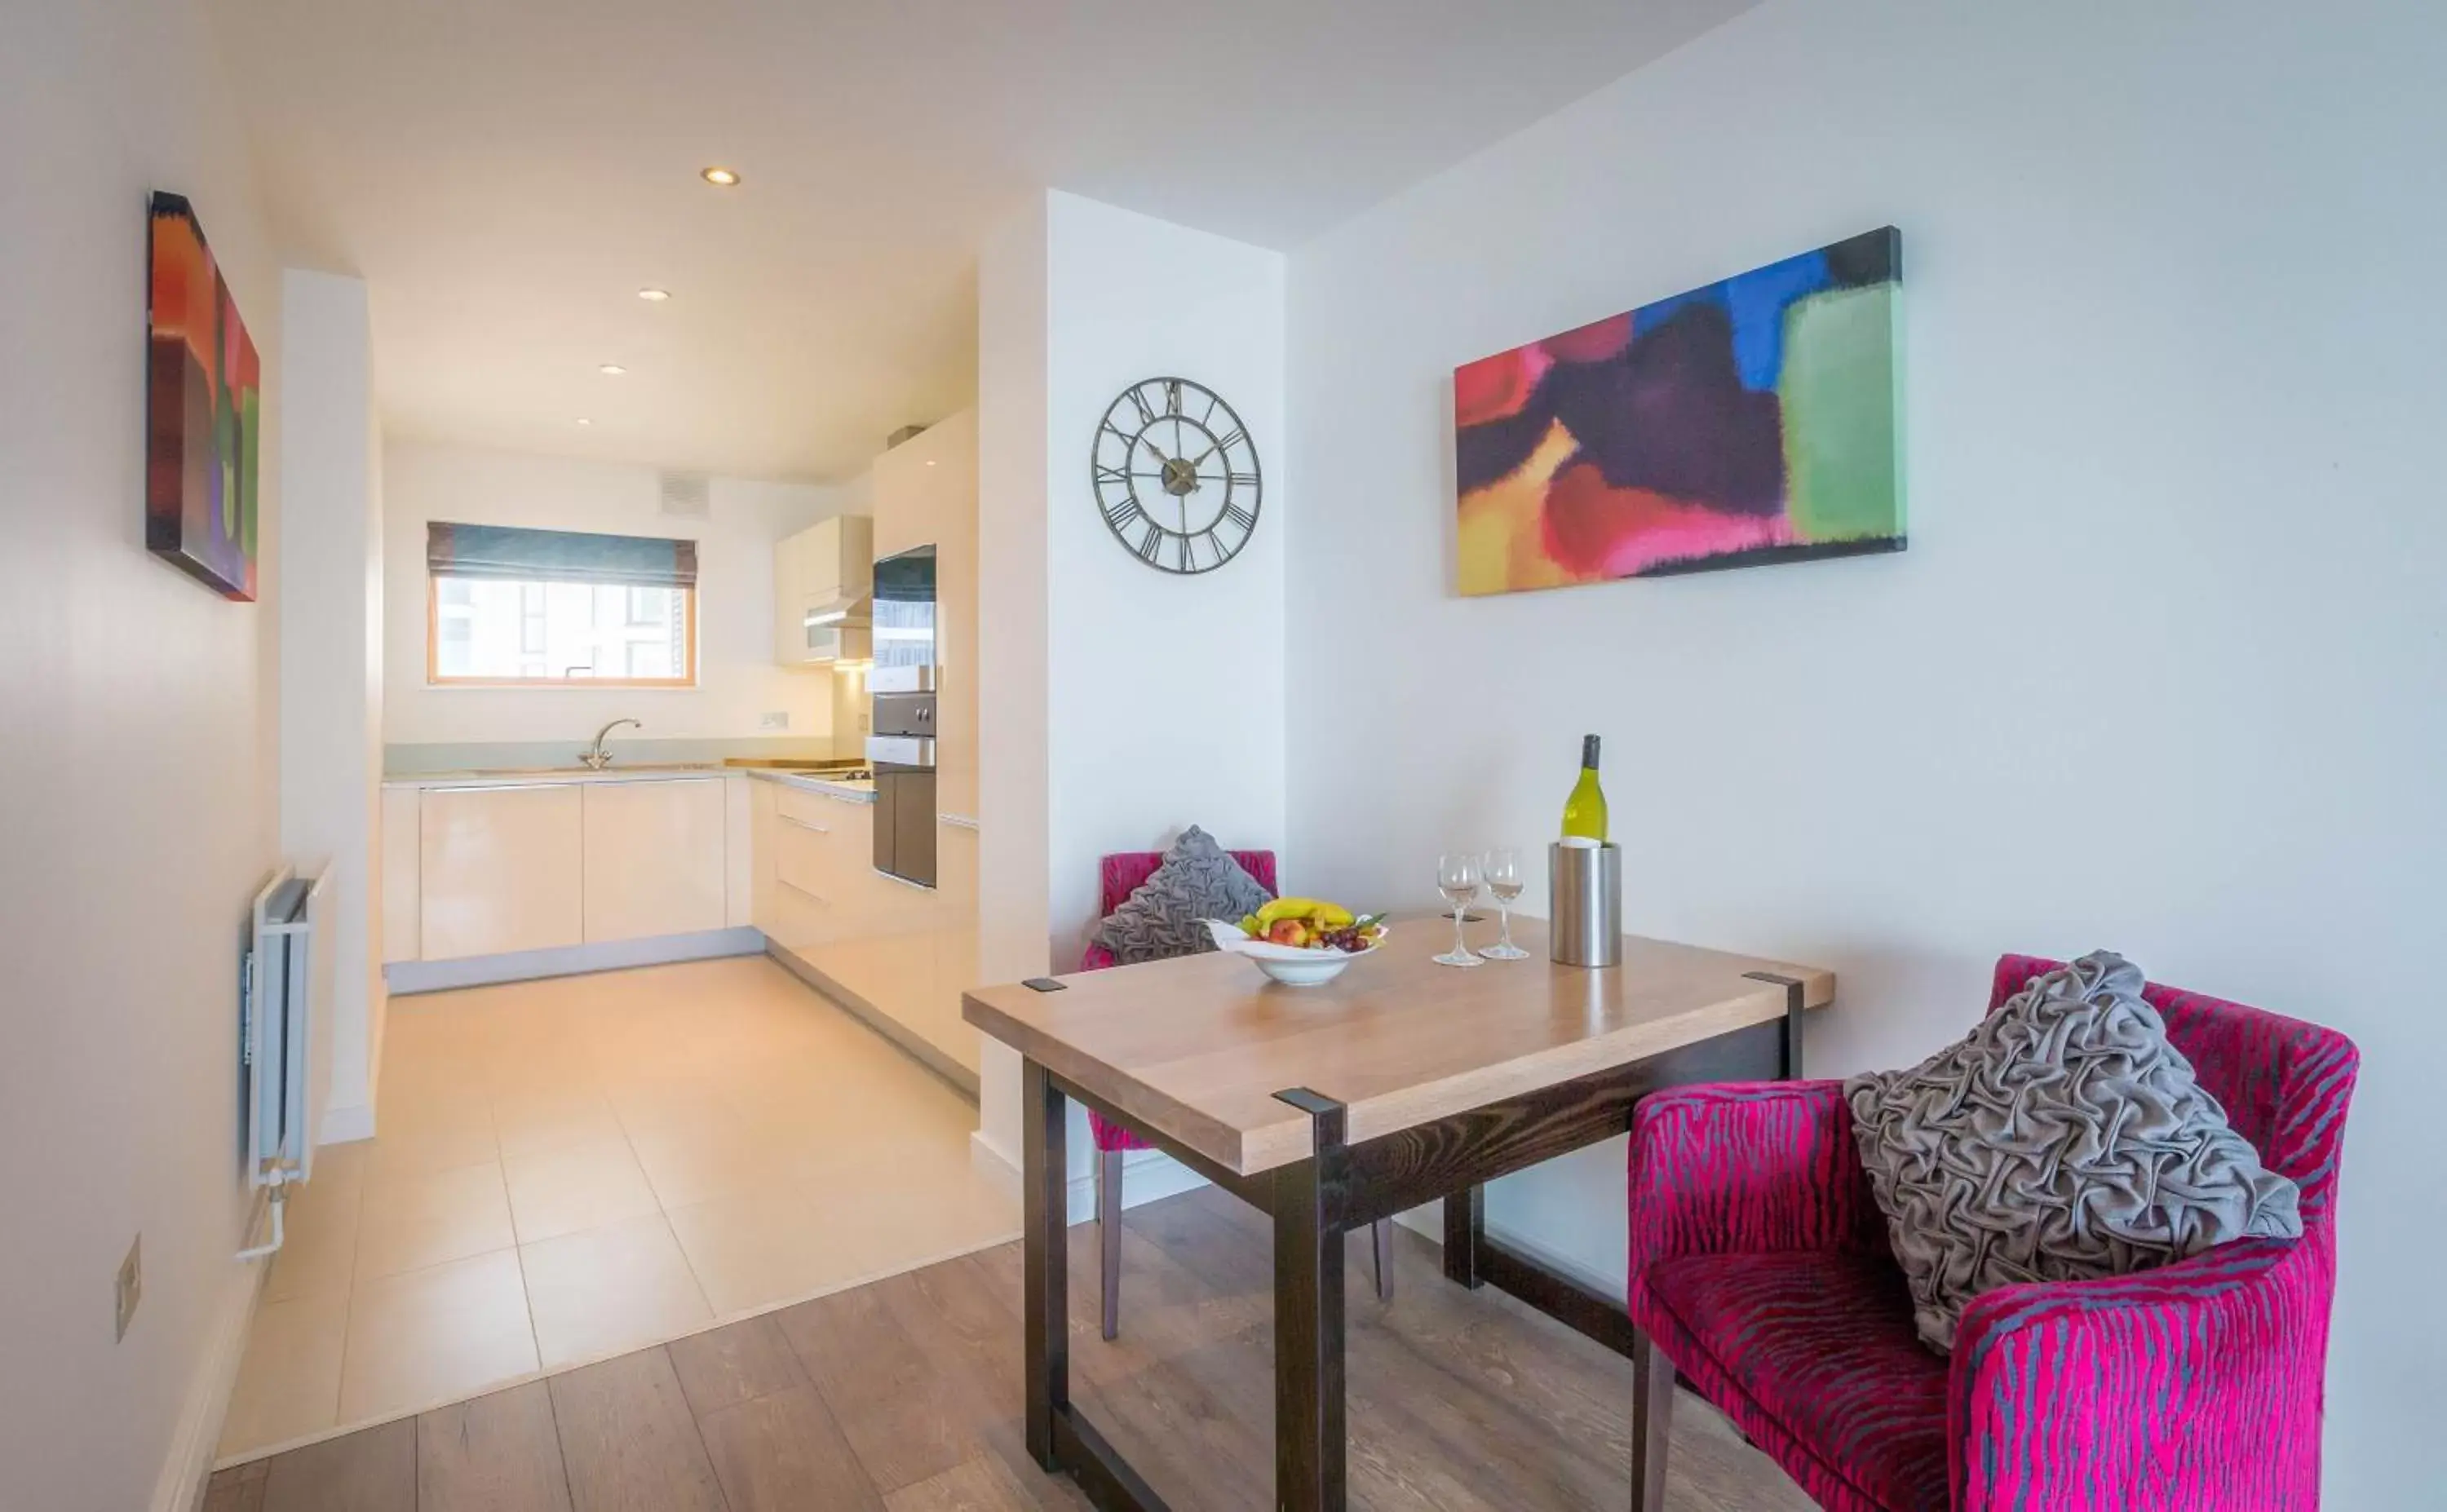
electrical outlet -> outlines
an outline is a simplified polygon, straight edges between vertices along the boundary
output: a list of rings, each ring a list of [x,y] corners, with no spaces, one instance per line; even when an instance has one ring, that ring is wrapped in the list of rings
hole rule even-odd
[[[123,1340],[138,1308],[142,1295],[141,1232],[133,1241],[118,1271],[115,1288],[115,1341]]]
[[[765,711],[761,717],[761,727],[766,729],[788,729],[790,722],[790,716],[787,710]]]

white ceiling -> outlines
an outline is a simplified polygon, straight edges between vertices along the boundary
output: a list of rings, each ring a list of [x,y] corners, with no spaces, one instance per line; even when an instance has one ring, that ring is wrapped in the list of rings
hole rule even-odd
[[[249,112],[271,211],[294,260],[365,275],[372,293],[379,401],[390,434],[766,477],[844,478],[861,471],[892,428],[958,410],[974,391],[975,253],[989,229],[1049,184],[1265,246],[1289,247],[1705,30],[1756,0],[207,0]],[[737,167],[745,185],[716,192],[696,178],[711,162]],[[646,285],[673,291],[660,307],[635,296]]]

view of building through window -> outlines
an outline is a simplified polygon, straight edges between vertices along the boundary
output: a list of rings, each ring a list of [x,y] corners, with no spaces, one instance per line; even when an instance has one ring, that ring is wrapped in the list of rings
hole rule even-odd
[[[430,580],[433,596],[433,681],[503,681],[631,680],[692,683],[692,589],[560,581],[534,581],[436,576]]]

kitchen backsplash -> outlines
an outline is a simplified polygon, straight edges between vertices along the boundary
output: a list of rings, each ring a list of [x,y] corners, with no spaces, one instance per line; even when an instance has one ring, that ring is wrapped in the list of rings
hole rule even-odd
[[[615,765],[717,762],[733,758],[776,759],[850,759],[863,754],[863,739],[857,736],[742,739],[643,739],[627,730],[615,730],[609,742]],[[567,740],[536,742],[421,743],[386,745],[383,767],[387,776],[412,776],[438,772],[576,766],[590,736],[584,731]]]

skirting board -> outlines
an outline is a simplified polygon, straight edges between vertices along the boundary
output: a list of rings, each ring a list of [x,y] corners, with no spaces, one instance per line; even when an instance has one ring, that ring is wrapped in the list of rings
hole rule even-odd
[[[233,1396],[268,1261],[235,1266],[219,1305],[204,1355],[190,1385],[150,1504],[150,1512],[197,1512],[203,1502],[216,1451]],[[255,1217],[260,1221],[260,1202]]]
[[[1124,1160],[1123,1205],[1126,1210],[1210,1184],[1205,1179],[1159,1150],[1148,1149],[1126,1152]],[[1068,1221],[1074,1225],[1095,1218],[1094,1178],[1092,1172],[1072,1177],[1068,1183],[1067,1196]]]
[[[978,1076],[869,1001],[851,992],[787,947],[768,941],[759,933],[760,947],[781,965],[822,994],[862,1020],[882,1036],[975,1102],[979,1096]]]
[[[1625,1276],[1600,1275],[1526,1234],[1490,1223],[1485,1229],[1487,1236],[1567,1277],[1587,1290],[1619,1302],[1626,1297]],[[1434,1201],[1397,1215],[1394,1221],[1442,1246],[1444,1237],[1442,1201]]]
[[[1159,1150],[1140,1149],[1125,1154],[1123,1188],[1125,1209],[1170,1197],[1209,1184],[1204,1178]],[[1016,1161],[999,1147],[980,1129],[971,1134],[972,1162],[982,1172],[1005,1183],[1015,1196],[1019,1193],[1020,1174]],[[1067,1222],[1073,1225],[1094,1219],[1094,1177],[1091,1171],[1070,1178],[1066,1198]]]
[[[389,993],[399,995],[760,953],[766,948],[765,936],[752,927],[743,926],[705,932],[441,961],[405,961],[384,966],[384,977]]]

